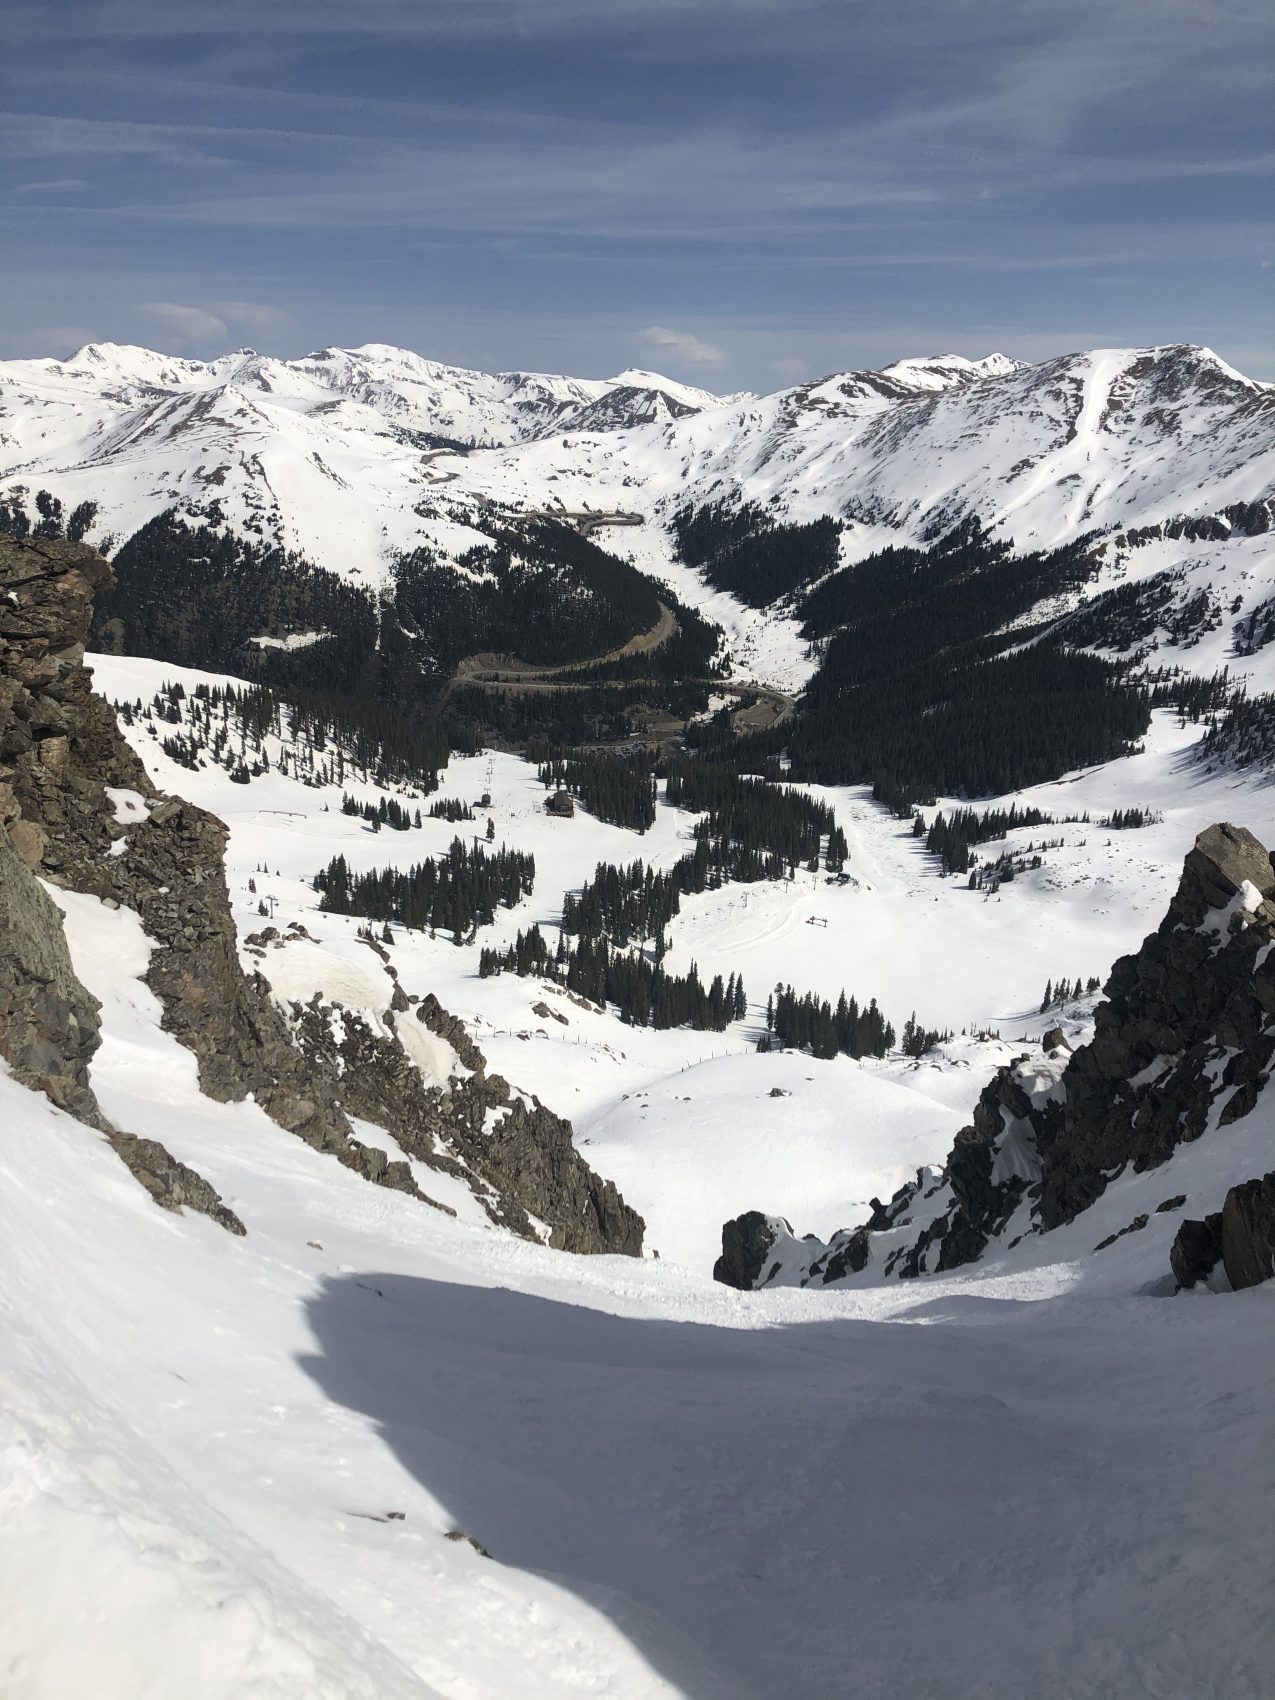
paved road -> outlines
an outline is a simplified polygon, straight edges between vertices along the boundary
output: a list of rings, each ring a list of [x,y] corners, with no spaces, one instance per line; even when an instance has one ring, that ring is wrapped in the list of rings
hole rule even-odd
[[[660,601],[658,620],[647,631],[636,635],[621,646],[599,655],[568,663],[552,665],[532,665],[516,657],[487,653],[471,655],[458,663],[451,685],[470,684],[517,686],[532,682],[550,683],[561,676],[634,655],[657,650],[678,631],[677,619],[669,608]]]
[[[596,529],[612,526],[631,527],[644,524],[643,514],[618,510],[598,512],[586,510],[546,509],[530,511],[525,517],[551,519],[572,525],[586,538]]]

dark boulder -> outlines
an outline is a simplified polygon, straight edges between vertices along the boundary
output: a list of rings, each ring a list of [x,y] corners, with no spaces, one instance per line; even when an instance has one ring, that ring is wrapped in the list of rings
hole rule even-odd
[[[1201,1220],[1185,1219],[1180,1225],[1170,1251],[1170,1262],[1173,1274],[1180,1288],[1190,1288],[1211,1276],[1222,1255],[1220,1235],[1221,1217],[1220,1212]]]
[[[1270,1279],[1275,1272],[1275,1171],[1259,1179],[1253,1179],[1231,1188],[1226,1197],[1221,1215],[1221,1250],[1224,1267],[1232,1288],[1239,1289],[1253,1286]]]
[[[770,1253],[782,1230],[792,1235],[792,1228],[783,1218],[769,1217],[757,1211],[751,1211],[725,1223],[722,1232],[723,1251],[713,1268],[713,1280],[739,1290],[750,1291],[764,1284]]]

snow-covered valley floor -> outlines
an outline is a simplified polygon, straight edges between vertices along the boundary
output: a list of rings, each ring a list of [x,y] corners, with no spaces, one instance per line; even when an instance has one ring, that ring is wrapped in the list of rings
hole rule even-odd
[[[0,1075],[0,1690],[7,1700],[507,1700],[773,1699],[849,1692],[930,1700],[1266,1700],[1271,1691],[1273,1290],[1167,1297],[1170,1194],[1199,1214],[1235,1176],[1269,1167],[1270,1121],[1260,1112],[1145,1175],[1122,1177],[1074,1224],[957,1275],[888,1286],[734,1293],[708,1275],[724,1218],[758,1206],[822,1234],[851,1223],[924,1163],[940,1163],[993,1066],[1044,1024],[1036,1008],[1048,976],[1101,973],[1157,923],[1196,831],[1226,815],[1275,837],[1275,795],[1184,766],[1188,730],[1158,715],[1146,754],[1027,796],[1057,814],[1143,803],[1165,819],[1137,832],[1060,827],[1066,846],[988,901],[940,875],[909,834],[858,792],[829,793],[851,844],[850,885],[811,876],[691,898],[673,927],[670,963],[745,974],[751,1011],[724,1035],[633,1030],[532,980],[476,978],[477,949],[556,918],[561,896],[603,860],[670,862],[685,849],[690,819],[663,805],[645,838],[590,819],[548,820],[533,768],[497,755],[490,780],[498,840],[536,853],[536,892],[467,947],[400,932],[390,953],[407,993],[437,992],[506,1077],[572,1119],[584,1153],[644,1214],[661,1259],[571,1258],[368,1184],[276,1127],[252,1104],[211,1103],[143,981],[149,946],[134,915],[56,890],[78,974],[103,1003],[103,1042],[91,1075],[105,1113],[201,1171],[248,1227],[239,1241],[201,1217],[158,1212],[99,1137]],[[384,999],[389,984],[350,920],[319,913],[311,878],[339,849],[355,868],[408,863],[445,848],[457,829],[441,821],[373,835],[329,793],[269,772],[246,786],[170,763],[140,722],[130,733],[159,785],[208,806],[230,825],[227,871],[240,934],[298,921],[313,935],[255,960],[282,995]],[[768,990],[777,982],[877,999],[895,1021],[1000,1026],[1005,1042],[958,1039],[937,1058],[866,1065],[754,1052]],[[97,658],[97,687],[116,700],[149,699],[164,679],[200,677],[157,663]],[[438,794],[474,798],[488,786],[486,758],[452,761]],[[1144,1211],[1150,1224],[1094,1257],[1093,1245]],[[545,998],[568,1025],[534,1015]]]
[[[647,1244],[706,1275],[719,1248],[722,1221],[749,1208],[767,1208],[822,1236],[865,1215],[872,1194],[887,1197],[924,1162],[940,1163],[993,1068],[1059,1017],[1038,1011],[1047,980],[1099,977],[1157,926],[1197,832],[1230,817],[1275,843],[1275,788],[1201,772],[1188,755],[1201,730],[1157,711],[1142,754],[1015,795],[1059,818],[1139,805],[1164,815],[1156,825],[1123,832],[1077,823],[1016,832],[1015,847],[1046,837],[1065,841],[991,899],[968,889],[965,876],[943,877],[936,860],[862,788],[813,788],[834,807],[851,848],[846,885],[798,869],[795,880],[730,885],[686,899],[670,931],[669,968],[744,976],[749,1017],[721,1034],[633,1028],[567,999],[552,983],[508,975],[478,979],[479,950],[506,944],[535,921],[553,942],[563,894],[591,877],[598,862],[670,865],[690,848],[693,816],[660,802],[654,827],[643,836],[596,820],[581,809],[571,821],[547,818],[535,769],[512,755],[452,757],[436,796],[493,800],[468,828],[426,818],[419,829],[376,832],[340,811],[342,790],[375,802],[381,793],[347,775],[341,785],[313,789],[273,769],[243,786],[214,763],[194,773],[168,758],[142,721],[126,731],[160,788],[192,798],[228,823],[227,875],[239,934],[300,922],[311,935],[244,962],[265,972],[279,995],[304,1000],[318,989],[355,1007],[386,1002],[390,985],[358,935],[358,919],[321,913],[312,877],[339,851],[353,872],[442,854],[459,831],[482,835],[490,815],[497,840],[536,856],[535,891],[466,946],[398,928],[391,954],[405,992],[434,995],[465,1022],[494,1069],[571,1120],[584,1154],[647,1218]],[[835,1000],[842,987],[864,1004],[873,996],[899,1029],[913,1010],[924,1026],[958,1034],[942,1061],[868,1063],[755,1053],[769,994],[779,982]],[[114,701],[149,701],[165,681],[222,683],[218,676],[142,659],[92,656],[96,687]],[[999,1031],[1003,1041],[960,1038],[964,1029]],[[536,1016],[535,1004],[546,1004],[566,1022]],[[990,858],[1004,846],[978,846]]]

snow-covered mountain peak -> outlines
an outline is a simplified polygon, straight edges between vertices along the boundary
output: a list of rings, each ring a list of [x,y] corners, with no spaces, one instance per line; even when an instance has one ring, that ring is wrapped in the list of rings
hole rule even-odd
[[[998,352],[976,360],[949,354],[925,357],[909,357],[892,363],[881,370],[881,376],[918,391],[936,391],[1009,374],[1025,367],[1027,363]]]
[[[720,395],[706,389],[681,383],[662,374],[638,368],[628,368],[609,379],[609,387],[616,388],[622,387],[660,391],[691,408],[702,409],[750,398],[748,391]]]

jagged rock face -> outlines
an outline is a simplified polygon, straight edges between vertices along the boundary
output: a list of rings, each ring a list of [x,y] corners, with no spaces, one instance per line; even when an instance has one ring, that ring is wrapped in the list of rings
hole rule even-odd
[[[90,1085],[89,1065],[99,1043],[98,1004],[74,974],[58,909],[37,879],[37,873],[67,884],[67,870],[103,855],[112,840],[103,782],[146,781],[117,734],[112,711],[92,695],[82,660],[94,591],[112,582],[108,563],[82,545],[50,540],[0,541],[0,1051],[18,1079],[82,1121],[99,1128],[133,1174],[162,1208],[199,1210],[235,1234],[245,1230],[209,1183],[159,1144],[113,1128],[103,1115]]]
[[[548,1225],[550,1246],[569,1251],[641,1255],[645,1225],[640,1215],[626,1204],[614,1184],[597,1176],[574,1149],[571,1125],[532,1097],[530,1108],[500,1075],[487,1075],[485,1057],[461,1024],[430,994],[417,1007],[416,1018],[453,1047],[470,1076],[452,1083],[449,1098],[452,1144],[468,1168],[488,1182],[499,1201],[493,1218],[524,1232],[535,1231],[531,1218]],[[504,1110],[489,1133],[484,1131],[490,1110]]]
[[[536,1222],[548,1227],[551,1247],[574,1252],[640,1255],[644,1231],[643,1219],[625,1203],[613,1184],[599,1179],[575,1150],[569,1124],[533,1099],[530,1109],[499,1074],[487,1074],[485,1058],[461,1024],[430,994],[412,1015],[390,1008],[383,1017],[391,1032],[397,1019],[417,1019],[453,1048],[469,1075],[453,1077],[446,1090],[426,1085],[401,1046],[346,1009],[334,1024],[331,1007],[317,999],[295,1012],[297,1038],[307,1056],[339,1072],[343,1109],[386,1128],[411,1156],[439,1172],[469,1183],[493,1222],[529,1238],[538,1238]]]
[[[19,1081],[44,1092],[55,1104],[81,1119],[100,1125],[100,1112],[89,1084],[88,1065],[98,1045],[98,1004],[74,975],[57,908],[4,834],[0,832],[0,1052]]]
[[[222,1201],[220,1196],[207,1180],[187,1165],[176,1160],[160,1142],[111,1129],[107,1134],[108,1142],[159,1207],[174,1211],[189,1209],[210,1216],[216,1223],[237,1236],[247,1233],[244,1224]]]
[[[927,1243],[941,1241],[937,1267],[946,1270],[974,1260],[1003,1228],[1025,1187],[1032,1189],[1032,1227],[1045,1231],[1072,1220],[1099,1197],[1112,1177],[1129,1165],[1138,1173],[1164,1163],[1178,1146],[1203,1134],[1219,1097],[1222,1125],[1251,1112],[1264,1085],[1275,1042],[1269,1023],[1275,1008],[1275,973],[1262,958],[1275,936],[1275,878],[1269,853],[1250,832],[1223,822],[1202,833],[1185,861],[1181,883],[1160,926],[1139,951],[1116,962],[1096,1014],[1094,1040],[1069,1058],[1057,1096],[1040,1103],[1016,1103],[1002,1069],[981,1097],[972,1128],[959,1133],[946,1173],[957,1205],[948,1218],[935,1222],[904,1261],[901,1273],[919,1273]],[[1010,1114],[1038,1160],[1036,1174],[988,1185],[993,1152],[1004,1149],[997,1115]],[[1188,1273],[1207,1256],[1205,1224],[1181,1244],[1177,1260]]]
[[[1074,1220],[1126,1167],[1142,1173],[1166,1161],[1180,1145],[1253,1112],[1267,1084],[1275,1043],[1275,876],[1270,854],[1251,833],[1224,822],[1201,834],[1185,862],[1181,882],[1162,923],[1137,952],[1116,963],[1096,1014],[1094,1040],[1071,1055],[1060,1032],[1047,1034],[1047,1056],[1023,1056],[998,1071],[981,1095],[970,1126],[958,1133],[939,1186],[925,1190],[922,1176],[889,1211],[879,1206],[863,1229],[803,1248],[784,1278],[833,1280],[867,1266],[873,1234],[896,1227],[901,1210],[939,1194],[933,1217],[912,1242],[891,1252],[884,1272],[904,1276],[953,1269],[978,1259],[1016,1216],[1019,1233],[1047,1231]],[[1275,1273],[1275,1178],[1274,1174],[1232,1187],[1217,1214],[1181,1225],[1170,1259],[1180,1287],[1208,1279],[1220,1263],[1232,1287],[1251,1285]]]
[[[91,549],[64,541],[0,539],[0,841],[4,855],[0,896],[0,1054],[56,1102],[100,1126],[151,1196],[166,1207],[202,1209],[236,1231],[244,1231],[210,1186],[156,1143],[108,1128],[88,1086],[88,1063],[97,1042],[96,1006],[73,973],[56,909],[32,874],[135,910],[155,946],[145,980],[163,1006],[165,1027],[196,1055],[202,1091],[218,1101],[254,1100],[279,1124],[373,1182],[445,1208],[417,1188],[409,1165],[355,1139],[346,1110],[382,1124],[414,1155],[474,1186],[496,1221],[538,1239],[537,1221],[549,1225],[551,1245],[574,1251],[640,1255],[644,1225],[611,1185],[593,1174],[572,1145],[570,1126],[537,1104],[529,1111],[497,1076],[487,1080],[482,1058],[461,1026],[429,998],[420,1006],[475,1077],[449,1096],[428,1089],[400,1047],[350,1017],[346,1056],[332,1054],[330,1021],[316,1019],[330,1042],[300,1044],[261,974],[244,974],[224,876],[225,825],[180,798],[161,798],[121,735],[111,707],[94,695],[83,659],[95,592],[112,583],[109,565]],[[139,792],[148,809],[134,824],[119,824],[106,795],[106,785]],[[395,986],[387,1022],[406,1018],[407,999]],[[463,1161],[438,1155],[438,1140],[464,1144]],[[492,1134],[483,1134],[485,1114],[495,1107],[507,1112]]]
[[[1275,1004],[1275,969],[1257,959],[1275,936],[1275,878],[1268,853],[1250,832],[1223,823],[1204,832],[1186,859],[1181,883],[1161,925],[1136,954],[1121,959],[1114,968],[1097,1012],[1094,1040],[1075,1054],[1065,1075],[1066,1104],[1062,1119],[1039,1129],[1042,1178],[1037,1214],[1044,1229],[1069,1221],[1100,1194],[1110,1173],[1130,1163],[1138,1172],[1165,1162],[1179,1143],[1200,1137],[1217,1096],[1226,1093],[1221,1115],[1224,1123],[1250,1112],[1265,1081],[1275,1039],[1267,1029]],[[1230,1050],[1218,1084],[1211,1066]],[[1245,887],[1257,901],[1244,908],[1239,897]]]
[[[1220,1096],[1222,1124],[1249,1113],[1257,1102],[1275,1045],[1269,1026],[1275,1007],[1275,972],[1260,958],[1275,936],[1275,875],[1268,852],[1250,832],[1221,823],[1202,833],[1186,859],[1179,887],[1160,926],[1136,953],[1117,961],[1096,1014],[1094,1040],[1069,1058],[1056,1098],[1040,1103],[1015,1103],[1003,1069],[981,1097],[972,1128],[959,1133],[947,1170],[957,1208],[927,1231],[926,1242],[941,1241],[937,1268],[953,1268],[977,1258],[1001,1230],[1026,1186],[1033,1190],[1032,1226],[1045,1231],[1072,1220],[1099,1197],[1113,1175],[1130,1166],[1139,1173],[1165,1162],[1180,1144],[1200,1137]],[[987,1183],[994,1151],[1004,1148],[997,1119],[1002,1109],[1014,1118],[1036,1154],[1037,1172],[995,1187]],[[900,1272],[918,1273],[926,1245],[919,1242]],[[1201,1255],[1198,1245],[1180,1253],[1184,1268]]]

